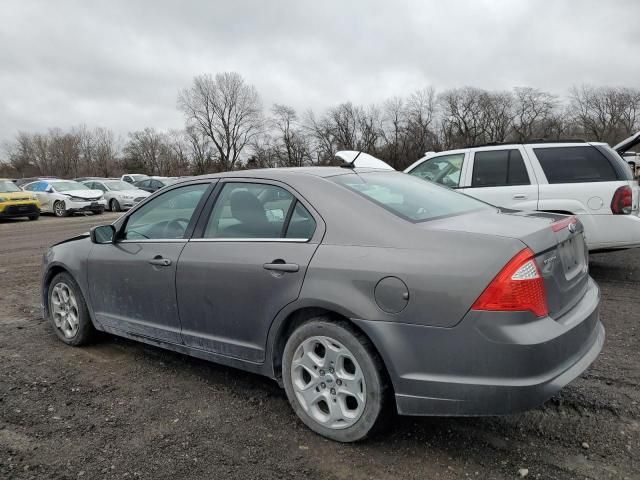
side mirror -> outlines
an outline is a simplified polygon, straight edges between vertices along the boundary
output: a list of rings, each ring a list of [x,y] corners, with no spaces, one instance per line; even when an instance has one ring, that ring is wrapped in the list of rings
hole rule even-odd
[[[90,231],[90,238],[93,244],[108,244],[114,242],[115,236],[116,231],[114,225],[103,225],[94,227]]]
[[[54,191],[54,190],[52,186],[48,186],[45,191],[47,193],[53,193]]]

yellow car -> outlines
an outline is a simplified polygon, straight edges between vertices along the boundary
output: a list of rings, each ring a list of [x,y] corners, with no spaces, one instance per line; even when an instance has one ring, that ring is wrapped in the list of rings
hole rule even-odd
[[[30,220],[38,220],[40,213],[40,202],[31,193],[23,191],[10,180],[0,178],[0,219],[7,218],[13,218],[26,217]]]

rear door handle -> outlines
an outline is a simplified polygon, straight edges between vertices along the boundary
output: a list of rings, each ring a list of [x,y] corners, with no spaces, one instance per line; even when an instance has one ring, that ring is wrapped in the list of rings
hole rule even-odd
[[[527,199],[527,195],[525,194],[514,194],[513,197],[513,199]]]
[[[264,269],[272,271],[287,272],[299,272],[299,265],[291,263],[284,263],[284,261],[275,261],[271,263],[265,263],[263,266]]]
[[[158,266],[170,266],[171,264],[172,263],[170,259],[167,259],[160,256],[156,256],[148,261],[151,265]]]

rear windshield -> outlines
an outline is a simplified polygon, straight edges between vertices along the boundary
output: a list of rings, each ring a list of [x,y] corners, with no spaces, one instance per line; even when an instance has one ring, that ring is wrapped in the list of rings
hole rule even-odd
[[[620,180],[616,170],[607,157],[596,148],[588,146],[564,147],[534,148],[535,153],[550,184],[565,183],[600,182],[615,181]]]
[[[416,177],[398,172],[370,172],[331,177],[334,182],[345,187],[400,217],[413,222],[418,222],[485,209],[495,208],[488,204],[428,181],[423,180]]]

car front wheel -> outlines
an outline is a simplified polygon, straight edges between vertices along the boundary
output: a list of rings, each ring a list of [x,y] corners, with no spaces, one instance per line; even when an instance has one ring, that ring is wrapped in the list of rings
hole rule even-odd
[[[292,333],[285,346],[283,358],[283,381],[288,399],[299,418],[313,431],[330,439],[342,442],[351,442],[363,439],[377,427],[383,419],[387,402],[387,384],[384,367],[380,358],[367,338],[347,323],[335,322],[325,317],[318,317],[302,325]]]
[[[119,203],[116,199],[112,199],[110,202],[110,210],[113,212],[120,212],[122,211],[121,207]]]
[[[53,207],[53,211],[56,217],[66,217],[70,214],[69,213],[66,209],[65,202],[60,200],[55,202]]]
[[[50,283],[47,297],[49,318],[59,339],[68,345],[79,346],[90,342],[95,337],[96,331],[91,320],[87,306],[78,285],[67,272],[57,274]]]

